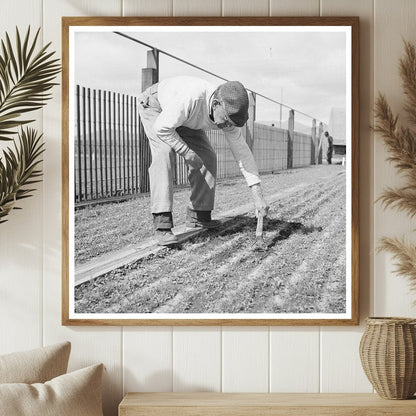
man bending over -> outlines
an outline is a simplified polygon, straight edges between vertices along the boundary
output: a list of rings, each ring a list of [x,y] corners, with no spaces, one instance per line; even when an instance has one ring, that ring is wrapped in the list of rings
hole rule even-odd
[[[213,129],[223,130],[232,152],[249,187],[251,188],[257,215],[266,216],[269,208],[262,194],[258,170],[252,154],[243,136],[241,129],[248,119],[248,95],[243,85],[237,81],[226,82],[217,87],[202,79],[188,76],[180,76],[166,79],[146,89],[140,97],[139,111],[144,129],[149,141],[153,161],[149,169],[151,205],[156,237],[159,245],[173,246],[178,240],[172,232],[173,184],[175,153],[183,157],[188,168],[188,177],[190,185],[190,201],[187,209],[186,224],[187,228],[215,228],[220,225],[219,221],[212,220],[211,215],[214,205],[216,177],[216,155],[209,141],[205,131]]]

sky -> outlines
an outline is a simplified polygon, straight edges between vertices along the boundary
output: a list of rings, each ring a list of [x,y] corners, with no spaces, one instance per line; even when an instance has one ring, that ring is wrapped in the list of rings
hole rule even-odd
[[[141,69],[146,67],[146,47],[112,32],[117,30],[230,80],[239,80],[248,88],[326,123],[332,107],[346,108],[346,34],[335,30],[321,31],[305,28],[303,32],[289,27],[286,31],[263,32],[261,28],[244,28],[239,31],[227,31],[223,28],[199,28],[197,32],[190,28],[133,28],[121,27],[89,32],[82,28],[75,35],[70,60],[73,64],[75,83],[87,87],[108,90],[137,96],[141,90]],[[162,54],[160,58],[160,79],[177,75],[189,75],[198,76],[218,85],[223,81]],[[258,96],[256,119],[266,121],[280,121],[280,106]],[[295,113],[296,122],[311,125],[311,118]],[[288,118],[288,109],[282,108],[282,121]]]

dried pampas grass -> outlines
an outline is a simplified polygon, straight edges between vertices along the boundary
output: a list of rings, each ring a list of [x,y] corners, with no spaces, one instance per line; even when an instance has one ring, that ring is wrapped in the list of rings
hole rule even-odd
[[[400,73],[403,88],[406,98],[404,108],[410,127],[398,126],[399,117],[393,113],[384,95],[380,93],[375,105],[375,113],[376,123],[374,131],[380,134],[391,155],[388,159],[404,177],[406,182],[403,187],[393,188],[386,188],[377,201],[381,202],[384,208],[390,207],[406,213],[412,218],[416,215],[416,135],[415,131],[416,125],[416,46],[404,40],[405,55],[400,61]],[[409,279],[411,289],[416,291],[416,245],[402,239],[385,237],[381,239],[379,249],[391,252],[396,262],[396,273],[405,276]]]
[[[393,254],[393,258],[398,262],[395,264],[396,268],[395,272],[400,275],[407,276],[409,279],[412,290],[416,290],[416,246],[408,243],[403,239],[393,238],[389,238],[385,237],[380,240],[379,250],[385,250],[390,252]]]

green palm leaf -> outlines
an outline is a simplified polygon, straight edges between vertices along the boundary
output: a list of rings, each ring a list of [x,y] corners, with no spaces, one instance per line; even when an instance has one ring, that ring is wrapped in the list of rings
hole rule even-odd
[[[44,145],[42,141],[42,135],[39,135],[35,129],[28,128],[18,133],[18,145],[14,144],[14,149],[8,148],[3,151],[4,160],[0,160],[0,223],[5,222],[5,217],[9,214],[12,209],[19,209],[16,205],[16,201],[29,197],[35,189],[30,186],[41,181],[42,172],[39,166],[42,161],[41,157],[44,150]]]
[[[7,32],[4,40],[0,41],[0,140],[11,140],[10,136],[16,133],[13,129],[34,120],[18,119],[22,114],[39,109],[45,105],[47,100],[51,98],[50,89],[57,84],[52,82],[61,69],[57,59],[52,59],[54,52],[48,52],[50,43],[45,46],[36,54],[35,50],[40,28],[31,40],[29,27],[22,43],[19,31],[16,27],[16,40],[14,48]]]

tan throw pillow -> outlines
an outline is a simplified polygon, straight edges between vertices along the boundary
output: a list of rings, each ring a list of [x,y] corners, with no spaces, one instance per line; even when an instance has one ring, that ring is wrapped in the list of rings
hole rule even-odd
[[[102,378],[103,364],[92,366],[60,376],[43,384],[39,383],[33,384],[14,383],[12,384],[0,384],[0,415],[27,416],[103,416],[102,409],[102,401],[101,384]]]
[[[22,352],[18,352],[0,356],[0,383],[43,383],[56,377],[66,373],[67,369],[71,346],[70,342],[65,342],[50,346]]]

